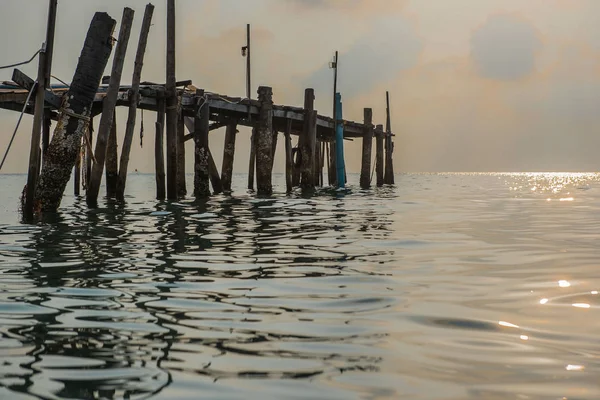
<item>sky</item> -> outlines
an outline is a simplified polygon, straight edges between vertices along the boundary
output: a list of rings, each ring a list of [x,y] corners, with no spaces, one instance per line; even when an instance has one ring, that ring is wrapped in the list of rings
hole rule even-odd
[[[392,131],[396,134],[394,159],[396,172],[477,171],[596,171],[600,165],[600,118],[597,111],[600,105],[600,1],[594,0],[177,0],[177,80],[191,79],[195,86],[227,95],[245,96],[245,61],[239,50],[245,43],[246,22],[252,25],[253,96],[258,85],[273,86],[275,104],[302,105],[305,87],[315,88],[315,108],[322,114],[331,115],[333,74],[328,65],[336,49],[339,53],[339,89],[344,101],[344,118],[361,122],[365,106],[373,109],[374,123],[385,123],[385,91],[391,91]],[[94,11],[106,11],[119,22],[124,5],[137,11],[122,82],[130,84],[134,55],[145,5],[143,0],[59,0],[53,75],[70,82]],[[47,0],[27,0],[28,11],[23,13],[23,0],[2,0],[0,19],[0,65],[28,59],[44,41],[47,10]],[[166,0],[157,1],[142,78],[156,83],[165,81]],[[26,116],[3,172],[26,172],[32,117]],[[145,142],[142,149],[136,139],[129,168],[153,172],[153,114],[145,111]],[[248,172],[249,131],[241,127],[236,150],[235,172]],[[0,150],[3,154],[19,114],[0,110]],[[348,168],[352,172],[360,171],[360,140],[346,143]],[[220,166],[224,132],[210,133],[210,148]],[[275,159],[275,171],[284,170],[284,152],[280,147]],[[126,108],[116,110],[121,134],[125,129]],[[187,170],[192,172],[193,144],[187,142]],[[36,62],[21,69],[35,78]],[[13,70],[0,70],[0,81],[9,80]],[[109,75],[111,59],[104,74]]]

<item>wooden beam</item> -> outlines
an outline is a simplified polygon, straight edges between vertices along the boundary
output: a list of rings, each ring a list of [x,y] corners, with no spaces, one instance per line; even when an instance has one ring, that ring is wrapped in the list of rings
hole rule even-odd
[[[184,117],[182,112],[178,112],[177,129],[177,181],[178,197],[185,197],[187,193],[186,183],[185,166],[185,130]]]
[[[209,153],[208,146],[209,120],[210,112],[208,103],[202,101],[201,97],[203,93],[197,98],[198,102],[196,106],[195,130],[194,134],[195,140],[195,163],[194,186],[194,196],[197,198],[206,198],[210,196],[209,179]]]
[[[158,100],[158,105],[157,120],[155,126],[155,174],[157,198],[159,200],[165,199],[166,195],[165,175],[164,152],[164,130],[166,107],[164,96],[163,98]]]
[[[88,125],[88,120],[91,107],[103,71],[110,56],[112,45],[111,37],[116,22],[106,13],[96,13],[91,23],[70,89],[67,94],[67,101],[59,117],[59,122],[50,143],[35,195],[36,210],[47,211],[55,211],[59,206],[67,183],[71,175],[80,147],[81,139]]]
[[[167,154],[167,197],[170,201],[178,199],[177,176],[177,160],[178,156],[177,135],[178,106],[177,102],[176,83],[176,54],[175,50],[176,42],[176,27],[175,0],[167,0],[167,54],[166,77],[166,132]]]
[[[389,92],[386,92],[386,125],[385,148],[385,167],[384,180],[385,184],[395,184],[393,161],[393,144],[391,130],[391,120],[390,101]]]
[[[209,173],[211,184],[213,188],[213,194],[218,194],[223,193],[223,186],[221,178],[217,167],[209,147],[208,149],[209,159]]]
[[[116,110],[115,110],[109,135],[107,144],[106,159],[106,174],[105,178],[106,186],[106,193],[108,198],[112,198],[116,197],[118,176],[118,154],[117,135]]]
[[[125,191],[129,159],[136,121],[137,115],[138,103],[140,99],[139,90],[144,59],[147,46],[148,37],[154,10],[153,4],[147,4],[145,10],[136,53],[132,83],[129,96],[130,98],[128,116],[119,165],[120,166],[117,183],[116,194],[118,199],[123,200]]]
[[[362,153],[360,181],[360,185],[362,189],[366,189],[370,188],[371,180],[371,166],[372,144],[373,135],[372,114],[372,108],[364,108],[364,125],[365,125],[362,143]]]
[[[291,133],[291,125],[292,121],[288,119],[287,127],[284,135],[285,137],[286,166],[286,192],[291,193],[293,189],[293,183],[292,178],[294,165],[293,164],[292,150]]]
[[[303,133],[300,140],[300,152],[302,161],[301,168],[301,187],[304,189],[314,189],[315,185],[314,178],[315,148],[316,144],[316,114],[314,111],[314,99],[315,101],[314,89],[309,88],[305,90],[305,96],[304,100],[305,114]]]
[[[224,149],[221,173],[221,179],[224,192],[231,192],[232,188],[232,178],[234,162],[235,149],[235,145],[237,133],[237,127],[236,123],[231,123],[227,126],[224,144]]]
[[[261,104],[258,122],[258,127],[256,131],[256,161],[257,183],[257,194],[260,196],[268,196],[272,194],[273,143],[273,127],[272,120],[273,116],[272,111],[273,104],[272,97],[273,93],[271,87],[262,86],[258,88],[258,97]]]
[[[130,8],[126,7],[123,12],[120,31],[114,56],[110,82],[106,96],[103,102],[103,109],[97,135],[94,154],[95,158],[92,169],[92,174],[89,186],[86,195],[86,200],[89,206],[96,206],[106,157],[108,137],[112,126],[115,107],[119,90],[123,67],[134,16],[134,10]]]

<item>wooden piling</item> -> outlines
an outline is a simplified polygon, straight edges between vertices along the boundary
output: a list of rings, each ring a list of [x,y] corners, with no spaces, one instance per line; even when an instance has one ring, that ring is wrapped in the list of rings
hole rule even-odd
[[[314,150],[315,150],[314,158],[313,171],[313,181],[315,186],[320,186],[321,160],[321,142],[317,140],[315,144]]]
[[[40,150],[40,142],[42,134],[42,127],[45,111],[44,112],[46,88],[49,80],[47,77],[50,73],[49,57],[51,58],[51,52],[53,48],[55,25],[57,11],[56,0],[49,0],[49,6],[45,49],[39,53],[38,66],[38,82],[36,90],[32,136],[30,151],[27,184],[25,192],[25,203],[23,208],[25,219],[32,219],[34,212],[34,205],[36,190],[40,174],[41,155]]]
[[[93,152],[92,148],[94,129],[94,120],[91,115],[90,118],[88,129],[84,132],[83,143],[85,150],[85,162],[84,177],[83,188],[87,191],[91,177],[93,158]]]
[[[288,119],[287,122],[285,134],[285,141],[286,163],[286,193],[291,193],[293,189],[293,169],[294,169],[292,153],[291,128],[292,119]]]
[[[315,98],[314,93],[314,89],[309,88],[305,90],[304,105],[304,122],[302,135],[300,139],[300,151],[302,160],[301,167],[301,187],[304,189],[309,189],[314,188],[314,171],[316,136],[316,115],[314,111],[314,102]]]
[[[194,124],[195,160],[194,189],[194,196],[197,198],[206,198],[210,196],[209,179],[209,160],[208,141],[210,117],[210,112],[208,103],[202,97],[203,93],[196,93],[201,95],[196,97],[195,118]]]
[[[335,138],[329,143],[328,150],[328,182],[330,186],[335,186],[337,181],[336,166],[335,142]],[[334,137],[335,135],[335,127],[334,129]]]
[[[377,125],[376,128],[377,132],[376,137],[376,183],[379,188],[384,184],[384,142],[383,125]]]
[[[389,92],[386,92],[386,125],[385,148],[385,171],[384,180],[385,184],[393,184],[395,183],[393,163],[393,145],[391,133],[391,118],[390,103]]]
[[[222,161],[221,178],[224,192],[232,192],[232,179],[234,160],[235,150],[235,146],[237,131],[237,123],[231,123],[227,125],[224,145],[223,162]]]
[[[145,10],[136,54],[132,81],[132,85],[129,96],[129,111],[128,116],[119,165],[119,174],[117,184],[117,198],[123,200],[125,191],[129,159],[136,121],[138,105],[140,99],[139,92],[139,88],[141,80],[141,76],[149,32],[154,10],[154,5],[147,4]]]
[[[261,86],[258,89],[258,99],[260,103],[260,110],[256,132],[256,159],[257,193],[260,196],[268,196],[272,194],[272,177],[273,157],[272,153],[273,147],[273,120],[273,104],[272,97],[273,93],[271,87]]]
[[[157,120],[155,124],[155,174],[157,198],[159,200],[164,200],[166,196],[165,174],[164,153],[164,131],[166,107],[165,96],[164,92],[160,92],[157,101]]]
[[[117,100],[125,57],[132,26],[134,14],[133,10],[126,7],[123,12],[120,31],[115,51],[109,84],[106,95],[103,101],[103,106],[101,119],[99,125],[94,153],[95,161],[92,168],[92,174],[89,187],[86,193],[86,200],[89,205],[96,206],[107,152],[107,143],[109,134],[112,126],[115,108]]]
[[[186,182],[185,167],[185,130],[184,117],[182,111],[178,111],[177,130],[177,183],[178,197],[185,197],[187,194]]]
[[[367,189],[370,187],[371,179],[371,161],[372,147],[373,131],[374,131],[372,123],[372,108],[364,108],[364,124],[365,126],[362,141],[362,157],[360,181],[360,185],[362,189]]]
[[[302,157],[301,153],[302,141],[302,134],[298,138],[295,149],[293,149],[292,154],[293,165],[292,174],[292,183],[293,187],[299,187],[301,179]]]
[[[177,102],[176,83],[176,65],[175,52],[176,38],[175,33],[176,29],[175,22],[175,0],[167,0],[167,51],[166,74],[166,133],[167,155],[167,198],[170,200],[176,200],[178,195],[177,180],[177,160],[178,156],[177,135],[178,106]]]
[[[79,147],[79,150],[77,154],[74,171],[74,193],[75,197],[80,195],[81,182],[82,158],[82,154],[81,147]]]
[[[106,162],[106,174],[105,178],[107,197],[114,198],[117,192],[118,170],[118,156],[117,133],[116,112],[114,113],[110,132],[107,143]]]
[[[250,152],[249,163],[248,182],[248,186],[247,186],[249,190],[254,190],[254,180],[256,165],[256,129],[252,127],[252,132],[250,142]]]
[[[209,171],[210,181],[213,188],[213,194],[218,194],[223,193],[223,187],[219,172],[209,147],[208,146],[209,162]]]
[[[89,123],[92,105],[101,78],[112,49],[112,42],[111,37],[116,22],[106,13],[96,13],[92,21],[85,40],[83,49],[69,90],[65,96],[63,107],[60,111],[56,128],[48,148],[47,154],[35,192],[34,209],[38,211],[55,211],[59,206],[67,183],[70,178],[80,147],[81,139]]]

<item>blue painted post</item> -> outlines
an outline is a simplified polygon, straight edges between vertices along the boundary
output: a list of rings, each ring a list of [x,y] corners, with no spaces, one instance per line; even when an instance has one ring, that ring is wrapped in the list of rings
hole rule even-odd
[[[344,134],[343,119],[343,115],[341,97],[341,93],[336,93],[335,97],[336,105],[336,137],[335,141],[336,145],[336,167],[337,185],[341,188],[345,187],[346,179],[345,167],[343,138]]]

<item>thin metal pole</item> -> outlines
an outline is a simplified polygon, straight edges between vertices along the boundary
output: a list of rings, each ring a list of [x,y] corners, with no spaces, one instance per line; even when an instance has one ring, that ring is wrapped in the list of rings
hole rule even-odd
[[[335,123],[336,117],[336,101],[335,97],[337,92],[337,83],[338,63],[338,51],[335,52],[334,63],[334,76],[333,97],[333,112],[332,116]]]
[[[247,82],[247,97],[249,101],[251,98],[251,41],[250,24],[247,24],[247,62],[246,68]],[[251,121],[250,101],[248,104],[248,120]]]

